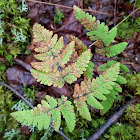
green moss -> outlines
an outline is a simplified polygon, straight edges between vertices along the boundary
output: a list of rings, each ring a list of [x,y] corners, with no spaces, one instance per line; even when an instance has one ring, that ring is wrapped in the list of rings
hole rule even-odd
[[[103,140],[129,140],[133,138],[133,131],[134,131],[132,126],[131,126],[127,124],[116,123],[114,126],[110,127],[106,134],[100,139]]]
[[[129,18],[118,26],[117,30],[117,34],[120,38],[124,39],[128,39],[132,36],[134,32],[140,32],[140,17],[139,17],[133,21],[131,16],[130,18]]]
[[[26,18],[26,14],[27,8],[23,2],[22,1],[22,5],[18,2],[15,0],[1,0],[0,3],[0,55],[2,55],[6,57],[10,52],[11,57],[15,57],[19,54],[24,53],[27,49],[28,44],[29,46],[30,40],[30,30],[29,19]],[[9,56],[8,57],[9,59]],[[11,59],[10,60],[11,62]]]
[[[133,105],[133,104],[129,106],[125,112],[126,112],[125,117],[125,121],[126,119],[129,123],[130,124],[132,125],[134,129],[133,140],[139,140],[140,138],[140,128],[139,130],[140,126],[140,104],[139,103],[135,105]]]
[[[127,74],[125,75],[127,82],[126,87],[128,88],[129,92],[133,92],[135,94],[140,95],[140,73],[133,72],[135,73],[133,74]]]
[[[140,7],[140,0],[129,0],[129,2],[128,3],[133,5],[137,8]]]
[[[116,123],[113,127],[109,128],[108,132],[103,136],[102,140],[128,140],[132,139],[133,135],[133,127],[127,124]]]
[[[11,110],[12,106],[16,103],[15,102],[14,100],[13,102],[12,93],[4,87],[0,85],[0,117],[1,115],[0,120],[0,125],[1,123],[0,128],[0,133],[3,133],[5,129],[10,130],[14,128],[17,128],[19,124],[18,122],[13,119],[10,115],[11,111],[12,113],[12,108]]]

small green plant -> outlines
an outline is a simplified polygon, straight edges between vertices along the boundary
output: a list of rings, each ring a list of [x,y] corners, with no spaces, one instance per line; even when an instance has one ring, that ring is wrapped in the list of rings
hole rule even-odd
[[[43,128],[48,129],[50,123],[52,123],[56,131],[60,128],[61,116],[65,119],[69,132],[71,132],[75,129],[76,119],[75,110],[77,110],[78,114],[90,122],[92,120],[90,111],[88,106],[101,110],[103,114],[107,112],[115,100],[118,93],[122,91],[120,84],[124,84],[126,82],[125,78],[120,75],[120,70],[125,71],[129,70],[123,65],[115,61],[111,61],[98,68],[104,71],[99,77],[95,78],[92,77],[93,68],[94,64],[89,60],[92,58],[91,49],[90,47],[88,48],[83,44],[81,40],[73,36],[67,36],[70,44],[64,45],[63,36],[58,39],[58,35],[53,35],[53,32],[45,29],[39,24],[35,23],[33,27],[34,42],[38,42],[39,45],[35,49],[36,54],[35,57],[39,62],[32,62],[31,64],[33,68],[31,71],[32,75],[42,84],[61,88],[67,83],[71,84],[79,78],[83,73],[84,79],[80,84],[74,84],[74,92],[71,98],[72,100],[68,99],[64,96],[58,99],[56,99],[48,95],[47,94],[46,99],[41,101],[41,104],[38,104],[34,109],[28,110],[19,111],[11,113],[14,118],[21,123],[26,124],[29,126],[33,125],[34,128],[36,125],[39,130]],[[104,56],[111,57],[120,54],[126,47],[128,43],[124,42],[113,45],[111,43],[114,39],[117,32],[117,28],[113,28],[110,32],[108,27],[105,23],[101,23],[93,17],[87,13],[83,12],[79,7],[74,6],[74,13],[76,17],[87,30],[87,34],[97,47],[96,52]],[[98,45],[100,44],[105,44],[102,46]],[[111,100],[111,104],[109,103]]]
[[[89,5],[89,0],[84,0],[84,3],[87,5]]]
[[[132,36],[134,32],[140,32],[140,17],[139,17],[133,21],[131,16],[130,18],[129,18],[121,24],[118,26],[118,29],[117,34],[120,38],[124,39],[128,39]]]
[[[136,95],[140,95],[140,85],[139,87],[140,83],[140,73],[138,73],[134,72],[134,76],[133,74],[129,74],[129,73],[125,75],[127,82],[127,84],[126,85],[129,90],[130,91]]]
[[[62,18],[64,18],[64,16],[62,12],[58,9],[55,14],[54,17],[54,23],[58,23],[62,22]]]
[[[12,93],[8,90],[7,90],[2,86],[0,84],[0,125],[1,123],[0,128],[0,133],[2,133],[3,134],[6,128],[8,131],[11,130],[13,128],[17,128],[19,124],[19,123],[12,118],[12,117],[8,114],[12,112],[12,109],[11,109],[15,103],[15,101],[13,101],[12,97]]]
[[[30,30],[29,19],[26,19],[27,6],[24,4],[24,0],[22,1],[22,5],[20,5],[20,3],[15,0],[1,0],[0,3],[0,55],[4,56],[8,59],[5,59],[10,62],[12,65],[12,61],[11,57],[16,57],[17,55],[22,53],[26,51],[29,44],[30,38]],[[10,59],[9,56],[6,55],[10,55]]]
[[[133,131],[134,131],[132,126],[131,126],[127,124],[116,123],[113,127],[112,126],[104,136],[105,137],[101,139],[103,140],[105,139],[108,140],[129,140],[133,138]]]
[[[135,105],[131,105],[127,108],[125,116],[125,119],[129,121],[130,124],[136,126],[140,126],[140,104],[139,103]]]
[[[10,131],[5,133],[3,138],[7,139],[6,138],[9,140],[12,140],[14,138],[16,138],[14,137],[18,135],[19,137],[20,131],[21,130],[17,130],[13,129]]]
[[[138,8],[139,6],[140,8],[140,0],[129,0],[129,2],[127,2]]]

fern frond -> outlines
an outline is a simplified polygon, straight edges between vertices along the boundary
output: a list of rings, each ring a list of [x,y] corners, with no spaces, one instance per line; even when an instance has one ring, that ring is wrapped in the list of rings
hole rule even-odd
[[[57,59],[58,63],[59,66],[64,67],[67,62],[69,61],[74,49],[75,43],[74,41],[73,41],[69,43],[63,51],[62,54],[59,55]]]
[[[80,87],[77,83],[74,88],[74,92],[73,97],[75,98],[74,102],[76,107],[77,107],[77,109],[79,112],[81,116],[90,121],[91,121],[91,118],[89,110],[87,105],[85,101],[87,100],[85,96],[83,95],[82,88],[80,88]],[[85,84],[84,82],[83,84]]]
[[[52,114],[53,125],[55,129],[55,131],[58,131],[60,126],[61,120],[61,115],[60,111],[57,107],[58,103],[57,102],[54,98],[50,96],[46,96],[46,98],[50,106],[51,110],[50,111],[51,116]]]
[[[42,53],[34,56],[39,60],[43,60],[43,59],[46,55],[52,57],[50,56],[54,56],[59,53],[62,48],[64,45],[63,37],[60,37],[58,40],[58,35],[54,35],[52,38],[53,32],[48,30],[47,30],[42,26],[39,24],[35,23],[33,26],[33,32],[34,38],[34,42],[39,42],[39,47],[35,48],[35,52],[40,53]],[[39,57],[40,55],[41,57],[41,58]]]
[[[113,103],[116,98],[116,94],[117,96],[119,91],[120,93],[122,90],[119,84],[126,84],[126,79],[120,75],[118,75],[117,79],[114,86],[113,85],[113,89],[109,92],[111,93],[107,95],[105,95],[107,99],[103,101],[102,102],[102,106],[104,107],[101,112],[103,114],[104,114],[110,109],[113,104]],[[102,65],[97,68],[98,71],[105,71],[109,68],[115,64],[119,63],[117,62],[112,60],[110,61],[109,61],[106,63]],[[126,71],[128,70],[126,66],[121,63],[120,66],[120,70],[123,71],[125,70]]]
[[[115,26],[114,28],[110,30],[110,31],[107,35],[103,40],[104,44],[107,46],[109,46],[114,39],[117,33],[117,28]]]
[[[100,22],[98,19],[96,22],[96,18],[91,16],[91,15],[88,14],[90,13],[86,13],[81,9],[74,5],[73,7],[74,13],[76,17],[77,20],[85,27],[87,31],[91,31],[97,28],[97,27],[100,23]]]
[[[108,113],[108,111],[111,107],[113,105],[114,101],[117,97],[117,96],[119,93],[117,92],[122,92],[122,90],[120,86],[116,83],[115,82],[115,86],[114,84],[112,91],[111,89],[110,94],[106,95],[106,97],[107,99],[103,101],[102,101],[101,105],[102,103],[103,109],[101,110],[101,114],[104,115],[107,111]]]
[[[100,23],[95,17],[93,17],[87,13],[86,13],[76,6],[74,5],[73,7],[76,18],[89,32],[87,32],[87,35],[90,36],[90,40],[93,41],[97,40],[96,41],[95,45],[101,49],[96,49],[96,52],[100,54],[101,55],[105,56],[106,55],[108,57],[112,57],[119,54],[126,48],[127,44],[126,42],[120,43],[116,45],[112,46],[109,46],[114,39],[116,35],[117,31],[117,29],[116,27],[109,31],[108,25],[107,27],[104,22]],[[108,46],[104,48],[103,49],[103,45]]]
[[[101,75],[95,79],[92,79],[92,83],[90,79],[86,79],[86,80],[81,82],[81,86],[80,86],[77,84],[75,85],[74,92],[73,96],[75,100],[74,101],[74,102],[76,106],[78,111],[79,111],[80,115],[89,120],[90,120],[90,117],[85,116],[89,115],[89,111],[87,109],[87,104],[88,104],[93,107],[99,109],[103,109],[103,107],[101,103],[100,104],[100,100],[105,100],[107,99],[107,95],[109,95],[111,91],[116,85],[115,80],[116,82],[119,73],[119,69],[120,65],[119,62],[108,69]],[[83,111],[84,109],[86,112],[86,114],[86,115],[85,115]]]
[[[107,100],[107,104],[106,102],[105,105],[109,104],[110,100],[109,102],[110,97],[113,98],[112,103],[118,93],[122,91],[121,88],[117,82],[116,83],[119,72],[120,63],[117,63],[108,69],[101,75],[95,79],[85,79],[85,80],[81,82],[81,85],[77,84],[76,85],[75,84],[73,98],[74,96],[74,103],[80,115],[86,119],[90,121],[91,119],[90,113],[88,107],[88,105],[98,109],[104,109],[103,106],[107,110],[106,105],[105,107],[104,105],[104,100]],[[36,105],[38,106],[33,108],[35,109],[33,110],[19,111],[11,114],[16,120],[24,124],[30,125],[37,126],[39,130],[43,128],[43,127],[48,128],[51,120],[56,131],[59,129],[61,120],[61,114],[62,114],[67,124],[67,126],[70,132],[74,131],[76,117],[75,119],[75,117],[74,108],[72,104],[72,102],[67,100],[67,97],[63,96],[58,101],[52,97],[47,95],[46,97],[47,101],[42,99],[41,104]],[[60,79],[55,83],[54,81],[54,85],[55,84],[61,83]],[[81,61],[80,60],[84,59],[79,57],[79,62]],[[73,78],[71,74],[69,78]],[[83,53],[89,52],[88,50]],[[43,74],[45,73],[41,72],[39,72]],[[32,70],[35,71],[37,70]]]
[[[106,24],[102,22],[101,24],[98,20],[97,21],[95,17],[92,17],[92,15],[90,15],[87,13],[86,13],[82,10],[76,6],[75,5],[73,6],[75,17],[76,15],[76,18],[89,32],[87,32],[87,35],[91,37],[90,38],[91,41],[100,40],[107,46],[109,46],[114,39],[116,35],[117,31],[117,28],[113,28],[109,33],[109,29],[108,26],[104,25]]]
[[[52,38],[53,32],[45,29],[44,27],[39,24],[36,23],[33,25],[33,29],[34,39],[35,37],[34,41],[37,42],[41,42],[45,43]]]
[[[88,66],[89,61],[91,58],[91,54],[90,50],[86,50],[85,52],[81,52],[81,55],[76,59],[78,60],[74,60],[72,64],[68,62],[72,59],[70,58],[76,54],[75,47],[75,41],[77,45],[78,46],[82,45],[85,51],[85,47],[83,43],[76,38],[72,37],[73,39],[69,44],[65,46],[64,44],[63,37],[61,37],[58,41],[58,36],[56,35],[52,36],[52,32],[48,31],[49,30],[44,29],[44,27],[38,24],[35,24],[33,28],[33,33],[35,38],[34,42],[39,41],[39,47],[35,48],[35,51],[40,54],[36,54],[34,57],[42,62],[32,62],[31,64],[34,69],[31,69],[31,71],[32,75],[36,78],[39,83],[40,81],[42,85],[43,84],[56,87],[62,88],[65,83],[65,82],[70,83],[70,84],[77,80],[80,76],[85,71]],[[43,34],[41,35],[39,37],[39,34]]]

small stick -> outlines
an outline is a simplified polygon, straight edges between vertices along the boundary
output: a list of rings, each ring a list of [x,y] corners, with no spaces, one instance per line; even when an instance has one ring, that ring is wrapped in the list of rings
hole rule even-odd
[[[125,105],[117,112],[105,123],[102,127],[89,138],[87,139],[90,140],[98,140],[105,131],[112,125],[116,122],[117,122],[117,120],[121,117],[128,106],[129,105],[133,103],[135,99],[135,97],[132,99]]]
[[[2,82],[0,82],[0,84],[8,88],[9,89],[19,97],[24,101],[33,109],[34,109],[33,105],[20,94],[18,92],[8,85]],[[67,140],[70,140],[62,131],[58,130],[57,133],[59,134]],[[53,129],[54,129],[53,125],[50,124],[49,126]],[[0,117],[1,117],[1,116],[0,115]]]
[[[52,3],[44,2],[33,0],[25,0],[27,1],[35,3],[45,4],[55,6],[57,6],[69,9],[73,9],[73,7],[66,6]],[[105,13],[99,11],[88,9],[83,9],[81,10],[94,12],[106,15],[111,15],[113,14]]]
[[[116,10],[117,0],[115,0],[115,4],[114,11],[114,26],[116,26]]]
[[[32,104],[19,93],[14,89],[8,85],[2,82],[0,82],[0,84],[8,88],[9,89],[19,97],[24,101],[32,108],[34,108]]]
[[[14,61],[15,59],[15,63],[16,62],[21,66],[27,70],[30,71],[31,68],[32,70],[32,66],[29,64],[25,63],[25,62],[20,60],[20,59],[15,58]]]
[[[113,29],[116,27],[117,27],[128,18],[134,13],[140,9],[140,7],[136,9],[131,13],[124,19],[120,22],[108,32],[108,33]],[[90,48],[99,40],[96,40],[96,41],[92,43],[89,47]]]

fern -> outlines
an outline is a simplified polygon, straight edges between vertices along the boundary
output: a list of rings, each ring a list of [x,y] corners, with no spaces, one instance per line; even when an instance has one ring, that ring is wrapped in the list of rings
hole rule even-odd
[[[61,88],[64,84],[65,82],[70,83],[70,84],[77,80],[78,76],[79,78],[82,73],[83,75],[83,71],[86,71],[86,67],[88,67],[88,64],[91,57],[91,53],[89,49],[85,51],[79,56],[78,55],[77,61],[76,61],[70,65],[66,66],[66,65],[69,61],[73,53],[74,51],[75,53],[75,42],[73,41],[71,41],[65,48],[63,38],[62,36],[57,42],[58,36],[56,35],[55,34],[52,38],[52,31],[47,31],[49,30],[44,29],[44,27],[38,24],[35,24],[33,28],[34,37],[35,37],[34,41],[36,42],[40,42],[41,46],[40,46],[34,50],[39,54],[34,55],[36,56],[34,57],[42,62],[33,62],[31,63],[34,69],[31,70],[32,75],[36,78],[39,83],[41,80],[41,84],[49,85],[49,86],[53,85],[55,87],[59,86],[57,87]],[[62,49],[63,47],[63,51]]]
[[[92,120],[90,112],[88,106],[101,110],[101,113],[104,114],[109,110],[119,92],[123,91],[122,90],[119,84],[123,84],[127,81],[123,77],[119,75],[120,70],[125,71],[129,70],[123,65],[115,61],[111,61],[99,67],[98,70],[104,71],[100,76],[95,79],[92,76],[93,69],[94,65],[90,60],[92,58],[91,49],[87,49],[87,48],[77,37],[71,36],[67,36],[69,44],[65,45],[62,37],[58,38],[57,34],[53,35],[53,32],[46,29],[39,24],[35,23],[33,27],[34,42],[37,42],[37,46],[35,49],[36,54],[35,58],[39,61],[31,63],[32,67],[31,71],[32,75],[36,78],[39,83],[51,86],[62,88],[66,82],[71,84],[79,78],[83,73],[84,77],[84,81],[82,81],[80,85],[75,83],[74,88],[74,93],[72,96],[73,101],[68,100],[67,97],[63,96],[59,99],[55,99],[52,97],[47,95],[45,100],[42,100],[34,109],[28,110],[19,111],[11,113],[14,118],[21,123],[35,127],[36,125],[40,131],[43,128],[48,129],[50,122],[53,125],[55,130],[58,131],[60,127],[61,123],[61,115],[65,119],[68,129],[71,133],[75,127],[76,119],[75,110],[84,118],[90,121]],[[87,13],[83,12],[79,7],[74,6],[74,12],[76,17],[88,31],[87,35],[89,35],[91,40],[95,41],[95,45],[98,47],[97,52],[108,57],[111,57],[120,53],[124,50],[127,44],[124,42],[114,46],[110,46],[111,42],[115,39],[117,29],[115,28],[109,32],[108,26],[103,23],[101,23],[93,17]],[[106,47],[103,46],[106,45]]]
[[[29,110],[20,111],[12,113],[11,114],[15,119],[21,123],[25,124],[29,125],[27,126],[33,125],[34,127],[37,126],[39,130],[43,128],[47,129],[52,119],[52,123],[56,131],[59,129],[61,121],[61,113],[67,124],[68,128],[68,129],[71,133],[74,130],[76,117],[75,119],[74,107],[72,102],[67,100],[67,97],[61,95],[61,99],[57,99],[57,100],[52,97],[47,95],[46,100],[42,100],[40,105],[39,103],[36,108],[35,106],[33,111],[33,109]],[[103,109],[103,107],[101,103],[102,100],[106,100],[106,96],[104,95],[110,94],[111,91],[116,83],[115,82],[117,79],[119,72],[120,63],[117,63],[101,75],[95,79],[93,77],[92,81],[89,79],[82,82],[80,87],[79,84],[75,84],[73,97],[74,99],[74,103],[78,111],[82,117],[90,121],[91,121],[90,111],[89,113],[88,105],[92,106],[94,108],[99,109]]]
[[[97,40],[96,41],[94,44],[95,45],[100,49],[96,49],[96,52],[100,54],[101,55],[105,56],[106,55],[108,57],[112,57],[119,54],[126,48],[127,44],[126,42],[120,43],[116,45],[112,46],[110,46],[111,42],[113,41],[115,37],[117,32],[117,28],[116,27],[109,31],[109,30],[108,26],[104,25],[106,24],[102,22],[102,23],[94,17],[93,17],[87,13],[86,13],[76,6],[74,4],[73,10],[74,8],[74,13],[76,17],[76,18],[89,32],[87,32],[87,35],[90,36],[90,40],[93,41]],[[107,47],[103,48],[105,44],[105,46]]]

